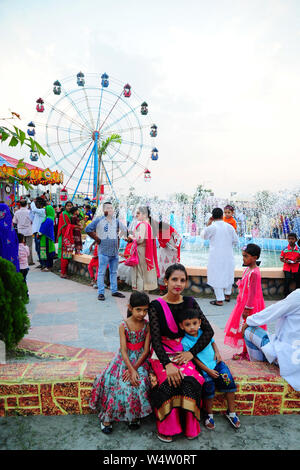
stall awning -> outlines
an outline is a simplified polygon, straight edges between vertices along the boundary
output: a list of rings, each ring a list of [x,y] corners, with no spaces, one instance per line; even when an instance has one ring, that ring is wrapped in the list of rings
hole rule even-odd
[[[10,167],[16,168],[19,162],[19,160],[12,157],[10,157],[4,154],[0,153],[0,166],[1,166],[5,164]],[[44,170],[38,167],[25,162],[24,163],[25,167],[29,169],[29,170],[34,169],[41,170],[39,171],[44,171]]]
[[[63,184],[63,173],[57,171],[51,171],[49,168],[43,169],[28,163],[22,162],[21,165],[19,160],[0,153],[0,179],[6,179],[10,176],[17,177],[20,183],[22,183],[22,180],[34,185],[40,185],[38,184],[46,185]]]

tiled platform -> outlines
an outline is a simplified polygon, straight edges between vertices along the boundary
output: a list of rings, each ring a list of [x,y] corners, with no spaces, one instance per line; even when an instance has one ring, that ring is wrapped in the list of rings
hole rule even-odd
[[[0,416],[6,416],[18,414],[25,415],[50,415],[83,414],[91,413],[88,402],[94,377],[113,359],[114,353],[82,348],[78,348],[28,339],[23,339],[19,345],[19,348],[45,358],[50,357],[59,359],[43,362],[0,365]],[[237,384],[236,402],[237,410],[240,414],[249,415],[300,414],[300,392],[295,392],[279,374],[277,367],[263,363],[229,360],[229,350],[223,350],[222,354],[230,368]],[[227,407],[222,393],[215,396],[214,412],[224,412]]]

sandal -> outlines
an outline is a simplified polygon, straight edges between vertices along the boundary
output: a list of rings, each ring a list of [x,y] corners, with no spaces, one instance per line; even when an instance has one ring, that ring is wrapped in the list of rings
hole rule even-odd
[[[193,440],[199,437],[200,436],[200,432],[198,435],[191,437],[187,437],[187,436],[185,437],[189,440]]]
[[[228,419],[235,429],[239,429],[241,424],[236,412],[234,417],[231,417],[229,414],[229,410],[227,410],[225,416]]]
[[[215,428],[215,423],[213,418],[207,416],[204,423],[206,428],[206,429],[210,430],[214,430]]]
[[[219,306],[223,306],[223,302],[222,304],[217,303],[217,302],[215,299],[214,301],[210,301],[211,306],[212,305]]]
[[[101,422],[100,424],[101,430],[104,434],[111,434],[112,432],[112,426],[111,424],[106,426]]]
[[[173,441],[173,440],[172,436],[167,436],[157,433],[157,438],[163,442],[169,443]]]
[[[140,426],[140,420],[134,420],[136,421],[128,422],[128,428],[132,430],[135,430],[139,428]]]
[[[250,356],[249,358],[248,352],[243,352],[241,353],[237,353],[232,356],[232,360],[246,360],[250,361]]]

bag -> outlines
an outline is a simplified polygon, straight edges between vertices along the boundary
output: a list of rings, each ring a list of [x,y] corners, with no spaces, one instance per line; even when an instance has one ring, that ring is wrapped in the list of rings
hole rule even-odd
[[[130,257],[126,260],[124,264],[127,266],[131,266],[132,267],[138,265],[139,261],[138,253],[137,248],[137,243],[135,239],[133,242],[133,244],[131,250]]]

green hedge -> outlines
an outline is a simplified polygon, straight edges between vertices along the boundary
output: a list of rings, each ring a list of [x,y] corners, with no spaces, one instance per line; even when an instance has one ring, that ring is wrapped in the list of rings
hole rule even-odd
[[[21,273],[17,273],[14,264],[7,260],[0,257],[0,338],[5,344],[7,350],[14,348],[19,342],[28,332],[30,324],[25,304],[28,303],[27,290]]]

